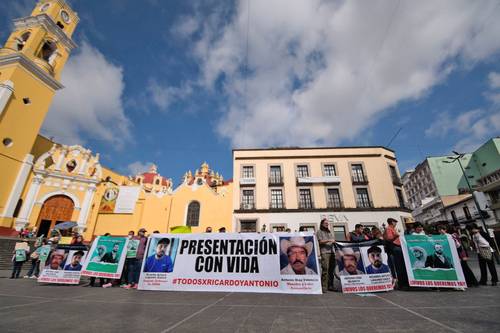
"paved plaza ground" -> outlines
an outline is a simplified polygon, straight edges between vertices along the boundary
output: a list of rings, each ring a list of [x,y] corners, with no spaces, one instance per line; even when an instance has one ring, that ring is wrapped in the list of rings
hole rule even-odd
[[[12,280],[7,278],[8,272],[2,271],[0,275],[0,332],[148,332],[350,332],[473,332],[500,332],[500,287],[487,287],[473,288],[466,291],[420,291],[379,293],[368,296],[348,295],[333,292],[323,295],[295,295],[273,294],[174,292],[127,291],[120,288],[86,288],[79,286],[39,285],[35,280],[25,279]]]

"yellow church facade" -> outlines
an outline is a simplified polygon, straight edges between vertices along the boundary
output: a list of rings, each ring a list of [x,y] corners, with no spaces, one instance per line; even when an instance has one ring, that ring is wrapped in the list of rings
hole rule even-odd
[[[30,16],[14,20],[14,30],[0,51],[0,170],[2,176],[0,186],[0,227],[8,227],[12,224],[13,214],[35,158],[30,154],[55,92],[63,87],[59,80],[63,68],[71,52],[76,46],[71,37],[79,20],[78,16],[63,0],[43,0],[38,3]]]
[[[36,158],[22,192],[10,227],[15,229],[28,228],[36,231],[37,236],[46,235],[58,224],[64,222],[76,222],[74,229],[83,234],[86,241],[109,232],[113,235],[125,235],[131,230],[136,231],[143,227],[150,233],[155,231],[166,233],[179,226],[190,226],[192,232],[205,232],[207,227],[217,230],[221,228],[231,231],[233,186],[232,181],[224,181],[222,177],[212,171],[206,163],[193,173],[187,172],[182,179],[181,184],[174,189],[171,186],[172,180],[158,177],[156,166],[152,166],[148,172],[132,177],[125,176],[100,165],[98,154],[78,145],[68,146],[56,143],[42,136],[38,136],[31,154]],[[136,199],[129,203],[130,211],[123,212],[110,210],[108,194],[130,189],[137,191]],[[136,182],[139,177],[142,181]]]
[[[223,227],[230,231],[232,216],[232,182],[227,182],[217,173],[212,171],[206,163],[193,173],[187,172],[182,179],[181,184],[174,189],[172,180],[162,177],[154,166],[149,172],[133,177],[124,176],[101,165],[98,154],[78,145],[70,146],[54,142],[39,134],[53,97],[63,86],[59,81],[63,68],[76,44],[71,40],[80,18],[64,0],[39,0],[30,16],[14,20],[14,30],[0,50],[0,184],[0,234],[13,234],[22,228],[35,229],[38,235],[47,235],[57,224],[70,221],[75,223],[75,228],[88,240],[108,232],[114,235],[126,235],[130,229],[135,231],[143,227],[150,231],[167,232],[177,226],[190,226],[193,232],[203,232],[209,226],[216,230]]]

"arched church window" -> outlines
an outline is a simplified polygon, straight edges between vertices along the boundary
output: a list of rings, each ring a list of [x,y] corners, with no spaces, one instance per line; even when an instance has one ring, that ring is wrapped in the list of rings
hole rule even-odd
[[[199,226],[200,205],[199,201],[194,201],[189,204],[187,214],[186,225],[189,226]]]
[[[160,179],[156,179],[156,180],[155,184],[158,185],[160,185]]]
[[[41,50],[40,51],[39,57],[46,61],[51,65],[53,61],[56,54],[57,48],[55,43],[51,41],[46,41],[43,45]]]
[[[32,33],[28,31],[28,32],[23,33],[21,36],[16,38],[17,50],[17,51],[21,51],[24,47],[31,34]]]

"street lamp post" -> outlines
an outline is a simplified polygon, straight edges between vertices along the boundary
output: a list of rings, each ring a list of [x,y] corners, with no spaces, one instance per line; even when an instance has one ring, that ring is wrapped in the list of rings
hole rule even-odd
[[[467,176],[463,167],[460,160],[465,154],[463,153],[459,153],[455,151],[452,152],[457,156],[453,157],[449,156],[450,157],[446,157],[452,161],[443,161],[443,163],[453,163],[457,161],[459,165],[467,184],[470,192],[471,193],[477,210],[481,219],[485,233],[486,232],[488,231],[485,221],[483,217],[482,211],[473,192],[472,186],[471,186]]]

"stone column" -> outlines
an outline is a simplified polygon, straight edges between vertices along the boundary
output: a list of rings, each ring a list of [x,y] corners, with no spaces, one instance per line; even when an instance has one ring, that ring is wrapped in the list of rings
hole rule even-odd
[[[33,179],[19,215],[15,222],[15,229],[19,231],[22,228],[29,222],[29,218],[32,210],[41,185],[43,182],[43,177],[40,175],[36,175]]]
[[[81,207],[80,214],[77,222],[78,226],[77,225],[78,231],[79,233],[83,233],[86,227],[87,221],[88,216],[96,189],[96,185],[94,184],[89,184],[82,204]]]
[[[64,146],[65,147],[61,148],[61,153],[58,159],[54,168],[56,171],[60,171],[62,167],[62,165],[66,156],[68,152],[68,148]]]
[[[24,187],[33,163],[34,156],[30,154],[27,154],[19,171],[13,188],[12,189],[3,212],[0,217],[7,217],[11,218],[12,217],[18,201],[19,201],[22,191]]]
[[[2,114],[14,91],[14,83],[11,81],[5,81],[1,83],[0,84],[0,115]]]
[[[90,152],[86,152],[82,159],[81,165],[78,172],[79,175],[85,175],[85,172],[89,161],[91,156]]]

